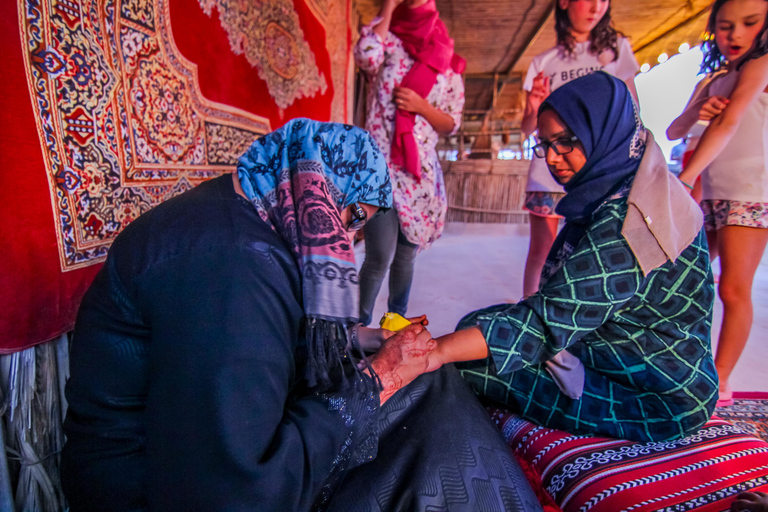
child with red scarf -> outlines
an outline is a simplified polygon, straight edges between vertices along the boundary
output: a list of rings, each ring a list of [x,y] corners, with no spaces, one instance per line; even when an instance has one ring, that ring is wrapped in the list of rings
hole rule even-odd
[[[371,220],[365,228],[366,255],[360,276],[360,320],[365,325],[370,323],[374,305],[386,272],[390,270],[388,310],[405,316],[413,275],[415,257],[419,251],[429,247],[442,233],[447,206],[443,177],[435,148],[440,136],[454,133],[459,129],[464,101],[464,89],[460,73],[464,70],[465,61],[453,52],[453,42],[438,14],[434,0],[384,0],[378,17],[363,29],[354,53],[357,65],[367,76],[371,85],[368,98],[368,108],[365,128],[369,131],[385,156],[390,167],[394,194],[394,209]]]

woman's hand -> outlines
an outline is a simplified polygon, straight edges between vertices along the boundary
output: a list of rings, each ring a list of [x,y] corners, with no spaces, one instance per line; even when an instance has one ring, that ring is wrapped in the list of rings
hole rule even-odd
[[[357,335],[360,348],[366,353],[372,353],[378,351],[386,340],[395,334],[396,332],[381,328],[374,328],[359,326],[357,329]]]
[[[720,96],[710,96],[702,106],[699,112],[699,119],[702,120],[708,121],[720,115],[725,109],[729,102],[728,98]]]
[[[366,354],[371,354],[377,352],[385,341],[398,332],[382,328],[374,328],[359,326],[357,329],[357,336],[360,347]],[[418,324],[425,327],[429,324],[426,314],[406,319],[413,324]]]
[[[768,512],[768,495],[763,492],[745,492],[736,496],[736,500],[732,504],[730,510],[733,512],[743,511],[758,512]]]
[[[381,349],[371,360],[371,365],[380,378],[383,388],[380,394],[380,400],[382,404],[403,387],[425,372],[428,366],[428,355],[438,346],[429,332],[420,324],[414,324],[394,333],[383,345]]]
[[[415,113],[423,116],[425,109],[425,105],[428,106],[428,102],[414,91],[412,89],[398,86],[394,88],[393,95],[393,100],[397,107],[399,109]]]
[[[424,118],[433,128],[438,134],[447,135],[451,133],[455,127],[455,121],[450,115],[433,106],[424,98],[411,89],[404,87],[395,87],[393,93],[393,101],[396,105],[398,109],[415,113]]]

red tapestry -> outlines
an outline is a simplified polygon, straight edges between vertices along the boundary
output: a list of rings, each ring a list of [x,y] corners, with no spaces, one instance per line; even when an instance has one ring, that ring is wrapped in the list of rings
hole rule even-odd
[[[0,38],[5,68],[0,86],[0,147],[5,165],[0,177],[0,238],[7,243],[0,268],[0,353],[9,353],[52,338],[72,328],[77,307],[117,234],[141,213],[207,179],[232,171],[238,157],[254,139],[296,116],[343,121],[348,120],[351,61],[350,0],[239,0],[16,0],[0,5]]]

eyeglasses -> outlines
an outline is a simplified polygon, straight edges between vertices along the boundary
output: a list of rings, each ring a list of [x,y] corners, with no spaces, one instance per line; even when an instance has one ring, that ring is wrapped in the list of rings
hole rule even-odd
[[[364,227],[368,220],[367,212],[362,207],[359,203],[352,203],[352,214],[353,218],[347,226],[347,231],[358,231]]]
[[[550,142],[543,141],[532,148],[537,157],[545,159],[550,146],[557,155],[564,155],[572,152],[574,148],[574,143],[578,141],[578,137],[574,135],[569,138],[562,138],[556,139]]]

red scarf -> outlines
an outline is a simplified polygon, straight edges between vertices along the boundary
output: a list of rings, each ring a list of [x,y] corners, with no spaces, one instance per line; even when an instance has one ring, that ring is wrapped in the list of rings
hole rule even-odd
[[[456,73],[462,73],[466,66],[466,61],[454,53],[454,42],[448,35],[447,29],[439,17],[434,0],[428,0],[424,5],[411,9],[403,3],[398,6],[393,13],[390,31],[402,40],[404,48],[415,61],[399,86],[411,89],[425,99],[436,82],[438,74],[446,72],[450,66]],[[392,163],[402,166],[419,180],[421,175],[421,166],[417,147],[413,132],[416,114],[397,108],[395,118],[395,133],[392,143],[391,159]]]

